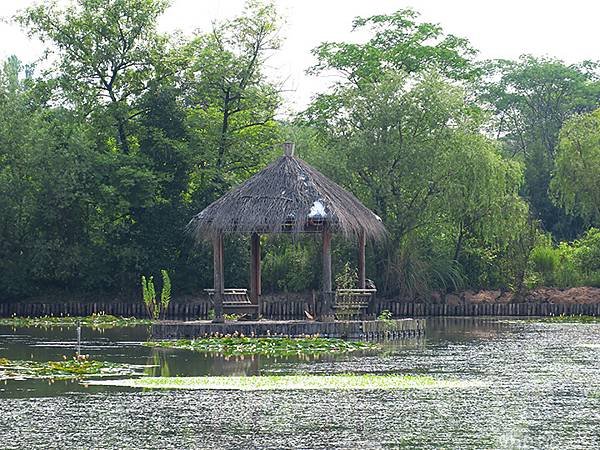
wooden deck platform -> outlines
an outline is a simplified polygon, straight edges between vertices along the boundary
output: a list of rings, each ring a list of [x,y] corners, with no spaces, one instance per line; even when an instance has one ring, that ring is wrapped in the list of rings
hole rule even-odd
[[[318,335],[322,337],[342,338],[368,340],[395,339],[401,339],[423,335],[425,330],[425,319],[403,319],[385,321],[377,320],[320,322],[312,321],[275,321],[271,320],[249,321],[235,321],[223,323],[213,323],[209,321],[163,321],[152,326],[152,338],[157,339],[195,338],[218,334],[240,334],[259,337],[272,336],[281,336],[296,337],[308,335]]]

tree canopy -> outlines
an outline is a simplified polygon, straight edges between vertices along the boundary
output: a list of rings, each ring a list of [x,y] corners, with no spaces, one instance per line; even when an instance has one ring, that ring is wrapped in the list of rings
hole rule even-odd
[[[557,275],[544,278],[540,258],[558,251],[580,275],[568,278],[573,284],[596,279],[596,272],[583,272],[580,254],[596,255],[596,233],[585,229],[599,223],[600,84],[598,66],[593,61],[570,65],[556,59],[525,56],[515,61],[477,61],[477,51],[467,39],[446,33],[440,25],[423,21],[414,9],[356,19],[349,26],[364,38],[350,42],[325,42],[314,49],[315,64],[306,70],[313,75],[336,74],[335,82],[293,118],[280,119],[282,86],[267,71],[268,58],[281,47],[283,19],[271,2],[249,1],[241,14],[188,36],[160,33],[157,24],[170,3],[163,0],[75,0],[41,3],[21,11],[14,19],[31,36],[45,43],[47,60],[37,67],[12,56],[2,63],[0,76],[0,297],[13,298],[58,292],[129,296],[138,286],[139,275],[170,270],[175,296],[196,292],[212,283],[212,257],[209,248],[194,247],[184,228],[192,216],[280,155],[279,142],[295,139],[298,154],[354,194],[381,217],[390,233],[387,243],[368,250],[367,268],[384,296],[414,298],[433,290],[492,287],[518,290],[544,279],[569,284]],[[263,239],[265,290],[318,290],[318,240]],[[229,285],[246,286],[248,243],[240,236],[226,240],[226,278]],[[356,244],[334,239],[334,271],[351,274]],[[555,245],[562,239],[578,239],[574,244]]]
[[[541,220],[543,227],[559,238],[572,238],[582,231],[582,224],[567,215],[553,203],[549,191],[550,178],[554,167],[560,130],[563,124],[569,117],[596,109],[600,100],[600,82],[597,64],[591,62],[569,65],[555,59],[524,56],[517,61],[491,61],[484,65],[487,75],[481,82],[481,98],[485,105],[493,114],[493,120],[490,124],[490,131],[504,144],[505,152],[512,157],[525,163],[525,182],[522,193],[529,202],[536,217]]]

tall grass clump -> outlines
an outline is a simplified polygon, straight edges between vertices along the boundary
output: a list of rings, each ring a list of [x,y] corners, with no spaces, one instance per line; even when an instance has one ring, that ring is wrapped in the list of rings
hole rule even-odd
[[[534,272],[538,274],[540,279],[541,283],[547,286],[552,286],[555,282],[557,269],[560,265],[560,252],[549,246],[540,246],[533,249],[530,255],[530,261]]]
[[[397,249],[393,249],[387,260],[387,273],[388,281],[394,289],[398,291],[400,297],[409,299],[420,298],[427,298],[430,292],[437,290],[458,290],[464,285],[465,279],[461,265],[446,254],[429,254],[422,246],[407,238]]]

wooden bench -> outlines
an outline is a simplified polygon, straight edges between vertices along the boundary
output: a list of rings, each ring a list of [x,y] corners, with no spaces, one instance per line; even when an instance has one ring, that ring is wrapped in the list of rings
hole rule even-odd
[[[223,290],[223,305],[239,305],[252,304],[248,296],[247,289],[229,288]],[[213,296],[214,298],[215,291],[214,289],[204,289],[204,291],[208,293],[212,301]]]
[[[239,288],[229,288],[223,290],[223,309],[224,313],[229,314],[251,315],[254,316],[258,314],[258,305],[252,303],[248,295],[247,289]],[[215,289],[204,289],[204,291],[208,293],[211,300],[214,304],[213,298],[215,294]]]
[[[335,297],[333,306],[336,318],[345,320],[357,318],[363,318],[366,314],[367,310],[370,305],[371,300],[376,292],[376,289],[337,289],[335,293]]]

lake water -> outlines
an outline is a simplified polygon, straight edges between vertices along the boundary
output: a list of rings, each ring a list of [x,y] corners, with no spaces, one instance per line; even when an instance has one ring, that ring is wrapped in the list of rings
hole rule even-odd
[[[139,345],[149,337],[147,327],[95,331],[83,329],[83,352],[99,360],[155,365],[147,370],[150,375],[247,375],[295,373],[327,374],[338,373],[386,373],[419,374],[468,382],[465,387],[374,391],[145,391],[115,387],[86,386],[77,382],[9,381],[0,386],[0,449],[94,448],[177,449],[189,448],[298,449],[494,448],[503,449],[581,449],[600,448],[600,324],[549,324],[503,319],[471,319],[451,318],[430,320],[425,338],[386,343],[380,351],[321,358],[219,358],[190,352],[146,348]],[[56,360],[75,352],[75,329],[0,328],[0,356],[12,359]]]

